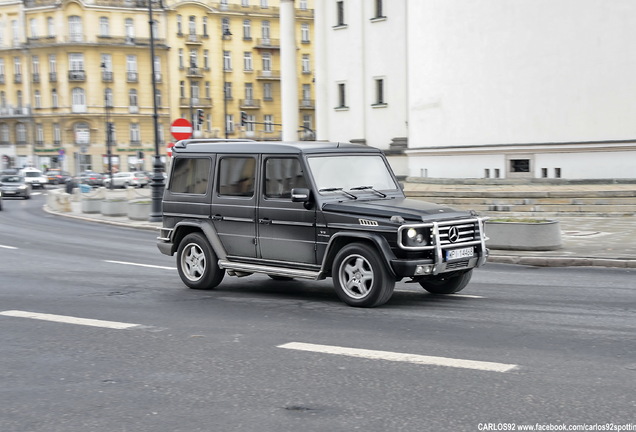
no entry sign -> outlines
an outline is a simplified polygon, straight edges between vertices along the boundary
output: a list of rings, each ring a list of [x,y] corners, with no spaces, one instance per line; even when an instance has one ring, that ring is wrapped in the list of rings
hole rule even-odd
[[[193,129],[191,122],[183,118],[179,118],[174,121],[171,125],[170,131],[173,137],[177,140],[189,139],[192,135]]]

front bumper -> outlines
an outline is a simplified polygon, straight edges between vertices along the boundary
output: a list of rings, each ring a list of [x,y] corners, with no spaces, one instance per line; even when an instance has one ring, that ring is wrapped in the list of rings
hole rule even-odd
[[[489,253],[489,249],[485,248],[476,256],[463,260],[446,261],[436,262],[432,259],[409,260],[403,259],[395,259],[390,261],[392,269],[396,276],[400,278],[409,277],[415,277],[440,274],[453,271],[470,269],[482,266],[486,263]]]

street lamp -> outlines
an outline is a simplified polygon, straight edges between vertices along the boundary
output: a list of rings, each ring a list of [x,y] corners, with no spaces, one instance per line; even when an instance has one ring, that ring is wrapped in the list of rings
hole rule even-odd
[[[229,38],[232,34],[229,29],[223,25],[222,30],[222,56],[223,78],[223,85],[224,107],[224,122],[225,138],[227,139],[229,138],[229,134],[227,126],[227,103],[228,99],[227,88],[227,83],[225,78],[226,74],[225,55],[225,42],[226,38]]]
[[[113,126],[110,120],[110,110],[112,107],[112,102],[109,98],[109,94],[105,88],[104,93],[104,104],[106,120],[106,145],[107,149],[108,171],[110,180],[109,185],[109,189],[113,190],[113,183],[112,150],[112,132]],[[101,65],[104,77],[108,71],[106,62],[102,62]]]
[[[151,211],[149,217],[149,222],[158,222],[162,221],[162,198],[164,187],[163,166],[159,152],[158,116],[157,105],[157,87],[155,66],[154,23],[152,7],[152,0],[148,0],[148,9],[150,36],[150,47],[151,73],[153,104],[154,147],[155,153],[153,157],[153,168],[154,168],[152,180],[150,185],[152,190],[152,200]]]

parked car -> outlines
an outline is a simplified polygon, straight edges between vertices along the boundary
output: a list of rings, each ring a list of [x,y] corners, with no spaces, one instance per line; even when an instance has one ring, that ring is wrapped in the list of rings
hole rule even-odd
[[[406,278],[433,294],[453,294],[468,286],[474,269],[486,263],[488,251],[485,245],[484,220],[473,212],[406,198],[382,151],[368,146],[339,143],[296,143],[232,141],[196,139],[181,141],[174,146],[171,172],[162,200],[163,223],[158,240],[158,250],[167,255],[176,255],[176,266],[183,284],[194,289],[211,289],[220,284],[225,275],[246,276],[255,273],[266,274],[276,280],[297,278],[315,280],[331,277],[337,297],[351,306],[370,307],[382,305],[391,298],[396,281]]]
[[[18,175],[4,175],[0,177],[0,188],[4,197],[21,197],[25,199],[29,199],[31,191],[31,185],[27,183],[25,177]]]
[[[125,188],[130,186],[142,188],[147,185],[149,181],[146,175],[142,172],[120,172],[113,175],[113,187],[121,187]],[[110,177],[103,178],[103,185],[106,187],[110,187]]]
[[[70,173],[63,171],[59,169],[51,169],[46,172],[45,175],[47,177],[49,184],[57,185],[66,183],[71,177]]]
[[[25,178],[26,183],[30,184],[33,188],[37,187],[42,188],[48,183],[48,178],[44,175],[42,171],[35,168],[25,168],[21,170],[20,169],[19,174]]]
[[[103,186],[104,176],[100,173],[89,171],[83,171],[77,176],[76,181],[81,184],[86,184],[92,186]]]

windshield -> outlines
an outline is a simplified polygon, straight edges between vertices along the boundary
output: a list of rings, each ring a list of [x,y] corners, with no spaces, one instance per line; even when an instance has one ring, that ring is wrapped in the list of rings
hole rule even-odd
[[[22,183],[22,177],[18,176],[4,176],[0,178],[0,182],[5,183]]]
[[[335,189],[350,190],[364,186],[379,190],[397,190],[398,187],[382,157],[378,155],[346,155],[344,156],[321,156],[308,158],[308,163],[318,190]]]
[[[24,173],[25,177],[41,177],[42,175],[40,172],[36,171],[27,171]]]

